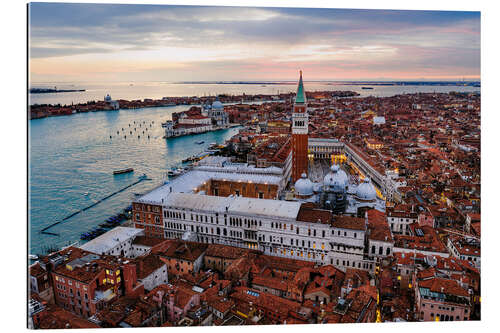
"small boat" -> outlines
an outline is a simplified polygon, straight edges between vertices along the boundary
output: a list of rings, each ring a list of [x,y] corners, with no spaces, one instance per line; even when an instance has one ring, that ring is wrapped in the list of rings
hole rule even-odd
[[[183,170],[178,168],[173,168],[170,170],[168,170],[167,175],[170,177],[174,177],[179,175],[183,173]]]
[[[368,89],[375,89],[372,87],[361,87],[361,89],[367,90]]]
[[[192,157],[189,157],[185,159],[182,160],[182,163],[188,163],[196,161],[196,157],[194,156],[190,156]]]
[[[89,194],[89,192],[84,192],[84,194],[83,192],[84,196],[88,196]]]
[[[28,255],[29,259],[33,260],[37,260],[38,258],[38,256],[33,254],[30,254]]]
[[[133,172],[135,170],[132,168],[126,168],[128,169],[117,170],[113,171],[114,176],[115,175],[127,173]]]
[[[202,144],[206,141],[200,140],[202,141],[197,141],[194,143],[198,144]]]

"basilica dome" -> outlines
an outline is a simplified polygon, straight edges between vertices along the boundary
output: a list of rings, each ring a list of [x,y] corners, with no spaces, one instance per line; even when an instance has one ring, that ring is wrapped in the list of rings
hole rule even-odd
[[[301,176],[301,178],[296,181],[295,186],[295,194],[301,196],[309,196],[313,195],[313,183],[308,179],[306,174],[304,172]]]
[[[364,201],[373,201],[375,200],[377,195],[374,187],[370,180],[370,178],[366,177],[361,184],[359,184],[356,190],[356,198]]]
[[[346,188],[348,184],[348,178],[345,172],[337,165],[332,165],[330,169],[330,171],[324,178],[323,182],[324,186],[331,190],[336,191],[345,191]]]
[[[213,102],[212,105],[212,109],[218,109],[222,110],[224,108],[222,103],[218,100],[217,100]]]

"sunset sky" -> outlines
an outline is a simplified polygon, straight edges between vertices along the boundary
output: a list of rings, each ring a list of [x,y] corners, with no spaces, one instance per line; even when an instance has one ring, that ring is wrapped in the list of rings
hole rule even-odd
[[[480,12],[408,11],[325,9],[222,7],[35,3],[30,5],[30,73],[32,82],[141,81],[264,80],[296,80],[297,70],[302,69],[307,75],[307,80],[345,80],[480,79]]]

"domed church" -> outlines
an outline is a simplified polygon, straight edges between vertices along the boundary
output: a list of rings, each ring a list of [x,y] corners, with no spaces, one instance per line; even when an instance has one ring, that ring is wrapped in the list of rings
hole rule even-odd
[[[329,173],[324,176],[323,183],[322,192],[320,198],[320,204],[323,208],[331,210],[334,214],[340,214],[344,213],[346,206],[347,199],[348,179],[347,174],[337,165],[332,165]]]
[[[306,200],[312,198],[314,195],[314,183],[310,180],[307,178],[307,174],[306,173],[302,173],[301,178],[296,181],[294,186],[295,190],[295,196],[296,198]]]
[[[206,116],[210,117],[212,120],[213,125],[220,126],[226,126],[229,122],[229,118],[228,114],[224,111],[224,107],[222,103],[220,102],[218,96],[216,99],[211,105],[207,103],[203,105],[203,108],[202,113]]]

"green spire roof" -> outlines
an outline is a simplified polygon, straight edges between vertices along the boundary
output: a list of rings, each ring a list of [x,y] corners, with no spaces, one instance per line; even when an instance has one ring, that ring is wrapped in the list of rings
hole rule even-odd
[[[303,85],[302,75],[302,71],[300,71],[300,77],[295,100],[295,103],[304,104],[306,101],[306,97]]]

